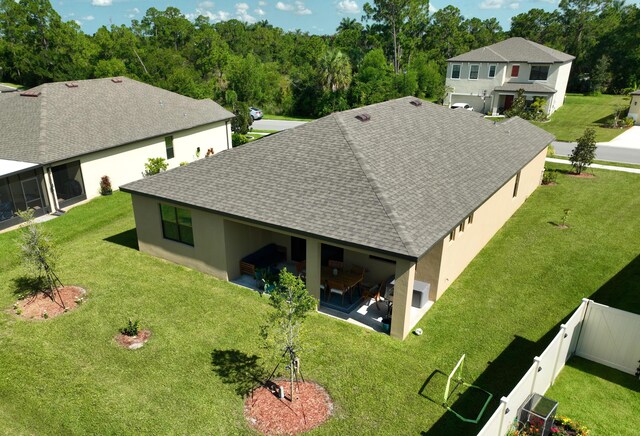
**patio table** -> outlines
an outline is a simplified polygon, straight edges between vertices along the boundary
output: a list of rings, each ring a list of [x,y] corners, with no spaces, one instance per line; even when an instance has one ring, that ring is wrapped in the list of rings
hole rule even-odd
[[[336,275],[333,274],[333,268],[324,265],[321,269],[321,280],[323,284],[329,280],[342,282],[347,289],[355,286],[363,280],[363,275],[344,270],[338,269]]]

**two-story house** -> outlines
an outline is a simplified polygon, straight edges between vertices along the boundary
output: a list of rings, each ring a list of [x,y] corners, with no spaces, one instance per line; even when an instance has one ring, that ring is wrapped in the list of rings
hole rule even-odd
[[[573,56],[520,37],[515,37],[456,56],[448,60],[446,79],[447,93],[444,103],[450,106],[455,103],[469,103],[476,112],[498,115],[510,108],[519,89],[523,89],[527,101],[531,102],[537,97],[547,99],[546,114],[551,114],[563,104]]]

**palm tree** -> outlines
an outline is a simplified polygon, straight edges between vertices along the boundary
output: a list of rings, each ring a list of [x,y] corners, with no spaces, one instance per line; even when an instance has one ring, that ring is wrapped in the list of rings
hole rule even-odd
[[[344,90],[348,89],[352,79],[352,71],[349,59],[346,55],[339,50],[328,50],[321,59],[322,79],[323,88],[327,91],[335,92],[340,90]]]
[[[348,30],[357,29],[359,24],[361,28],[361,24],[355,19],[346,17],[341,20],[341,21],[339,25],[335,31],[340,32]]]

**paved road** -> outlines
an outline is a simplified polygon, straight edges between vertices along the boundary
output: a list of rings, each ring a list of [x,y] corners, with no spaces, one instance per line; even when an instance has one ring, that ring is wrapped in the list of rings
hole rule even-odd
[[[636,146],[623,146],[615,145],[615,141],[611,143],[598,143],[596,151],[596,159],[606,161],[627,163],[640,164],[640,143]],[[553,145],[556,154],[566,156],[570,155],[576,144],[564,142],[554,141]]]
[[[277,130],[279,131],[289,129],[306,123],[302,121],[294,121],[272,120],[266,120],[262,120],[254,121],[252,128],[258,130]]]
[[[629,173],[640,174],[640,169],[614,166],[606,165],[595,164],[591,164],[588,168],[595,168]],[[563,159],[547,158],[546,159],[547,162],[551,162],[568,165],[572,164],[568,161]]]

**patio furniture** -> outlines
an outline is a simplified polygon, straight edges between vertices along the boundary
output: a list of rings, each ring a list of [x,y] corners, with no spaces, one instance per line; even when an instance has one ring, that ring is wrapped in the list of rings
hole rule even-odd
[[[329,296],[334,293],[340,295],[342,298],[342,305],[344,305],[344,299],[345,295],[351,291],[352,287],[347,287],[344,282],[333,280],[328,280]]]
[[[282,246],[279,246],[274,243],[271,243],[248,255],[241,259],[240,264],[240,270],[241,274],[246,274],[255,277],[256,269],[259,268],[266,268],[270,267],[274,268],[281,262],[286,261],[286,248]]]
[[[361,283],[360,285],[362,296],[365,300],[368,307],[370,303],[370,299],[373,298],[376,303],[380,300],[380,291],[385,283],[383,282],[372,285],[370,284]]]
[[[331,269],[335,268],[339,270],[342,270],[344,267],[344,262],[335,260],[328,260],[328,267],[333,268]]]

